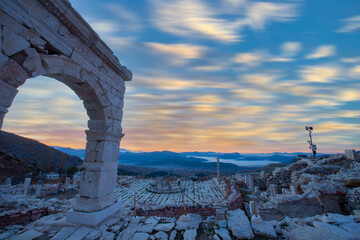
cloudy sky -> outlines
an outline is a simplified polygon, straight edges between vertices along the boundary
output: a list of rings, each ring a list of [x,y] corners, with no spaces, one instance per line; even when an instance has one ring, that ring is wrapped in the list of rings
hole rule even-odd
[[[73,6],[112,49],[122,64],[128,67],[134,74],[133,82],[127,82],[123,126],[125,134],[121,147],[132,150],[151,151],[155,150],[243,152],[308,151],[306,125],[313,125],[315,129],[313,136],[320,152],[343,152],[344,148],[360,148],[360,0],[307,0],[279,1],[221,0],[208,1],[202,0],[124,0],[120,1],[70,0]],[[86,114],[81,102],[74,93],[64,85],[54,80],[41,77],[30,80],[22,87],[4,121],[4,129],[54,145],[83,148],[85,144]]]

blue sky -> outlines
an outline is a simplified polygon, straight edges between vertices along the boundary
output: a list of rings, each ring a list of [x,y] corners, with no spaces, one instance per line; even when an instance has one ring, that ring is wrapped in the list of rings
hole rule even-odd
[[[320,152],[342,152],[344,148],[359,148],[360,120],[360,10],[360,0],[299,1],[197,0],[173,1],[169,0],[105,1],[71,0],[73,6],[111,48],[122,64],[132,70],[134,77],[132,82],[127,82],[123,124],[125,135],[121,147],[133,150],[213,151],[236,152],[308,151],[307,134],[304,129],[305,125],[314,125],[314,140]],[[4,121],[4,130],[9,130],[54,145],[80,147],[85,145],[86,115],[80,101],[66,86],[43,77],[29,80],[21,89]]]

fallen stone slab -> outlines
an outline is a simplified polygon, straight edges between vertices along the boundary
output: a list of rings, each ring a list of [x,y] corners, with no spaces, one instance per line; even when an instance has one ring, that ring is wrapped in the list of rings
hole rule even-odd
[[[251,226],[255,234],[272,238],[276,238],[277,236],[276,232],[273,226],[272,222],[268,221],[263,221],[260,216],[257,216],[253,215],[251,219]]]
[[[29,240],[33,239],[38,238],[44,235],[44,233],[32,230],[29,230],[13,238],[10,239],[15,240]]]
[[[100,240],[113,240],[115,236],[115,234],[107,231],[105,231],[100,238]]]
[[[147,233],[135,233],[132,239],[133,240],[147,240],[149,238],[149,234]]]
[[[92,228],[85,227],[81,227],[75,231],[67,240],[77,240],[82,239],[92,231]]]
[[[78,229],[78,227],[65,227],[61,229],[55,236],[50,239],[52,240],[61,240],[66,239]]]
[[[177,232],[178,231],[174,230],[170,233],[169,240],[174,240],[177,234]]]
[[[197,229],[190,229],[185,231],[183,236],[184,238],[184,240],[195,240],[195,239],[197,235]]]
[[[328,212],[328,216],[325,216],[325,215],[321,217],[321,221],[327,223],[332,223],[338,225],[340,225],[346,223],[353,223],[355,222],[354,219],[348,216],[339,214],[329,213]]]
[[[141,219],[140,217],[133,217],[130,222],[126,229],[121,232],[117,238],[117,240],[128,240],[132,239],[132,238],[134,234],[137,230],[139,227],[139,223]]]
[[[196,229],[198,228],[201,222],[201,217],[200,215],[189,213],[191,214],[186,214],[179,217],[178,221],[177,221],[175,229],[179,231],[179,230]]]
[[[352,239],[356,239],[356,237],[355,235],[351,233],[346,231],[338,226],[323,222],[315,221],[313,223],[314,227],[324,231],[328,233],[329,236],[335,236],[340,240],[344,239],[345,240]]]
[[[284,235],[285,239],[298,240],[310,240],[314,239],[333,240],[337,240],[337,236],[331,235],[327,232],[323,230],[319,229],[309,226],[298,226],[293,228],[288,231],[284,231]]]
[[[173,223],[165,223],[163,224],[159,224],[155,226],[154,230],[159,231],[169,232],[174,228],[175,224]]]
[[[150,224],[146,224],[140,227],[137,231],[138,232],[147,233],[151,233],[153,231],[156,224],[157,223],[154,223]]]
[[[100,238],[102,234],[102,231],[94,229],[86,236],[87,237],[84,239],[88,240],[96,240]]]
[[[360,239],[360,223],[355,223],[356,222],[352,223],[345,223],[340,225],[339,227],[355,235]]]
[[[229,234],[229,231],[228,230],[224,228],[220,228],[220,229],[215,231],[215,233],[219,235],[220,236],[222,240],[231,240],[231,238]]]
[[[168,238],[168,234],[162,231],[157,232],[154,236],[157,238],[155,239],[167,240]]]
[[[232,211],[228,211],[228,227],[231,231],[233,235],[239,239],[250,239],[254,237],[254,235],[251,228],[250,223],[247,217],[244,212],[240,209],[237,209]]]

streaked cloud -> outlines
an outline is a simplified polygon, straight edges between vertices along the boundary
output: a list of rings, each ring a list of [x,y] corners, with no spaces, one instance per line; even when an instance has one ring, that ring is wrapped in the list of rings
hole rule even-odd
[[[343,24],[343,26],[336,31],[338,32],[347,33],[357,31],[359,28],[360,30],[360,15],[356,15],[342,20]]]
[[[308,59],[316,59],[333,56],[336,54],[336,49],[334,45],[322,45],[314,50],[314,51],[305,57]]]
[[[318,66],[309,66],[303,67],[303,69],[299,71],[300,75],[305,81],[310,82],[320,82],[325,83],[333,81],[340,75],[341,70],[340,68],[336,66],[331,66],[322,65]]]
[[[294,20],[294,17],[297,16],[297,4],[281,3],[261,2],[247,3],[246,8],[240,8],[243,10],[238,12],[238,16],[235,19],[229,20],[224,16],[222,10],[230,5],[237,7],[243,6],[243,1],[225,1],[223,7],[215,8],[204,1],[198,0],[172,1],[154,0],[155,11],[154,16],[154,24],[161,30],[175,35],[184,36],[192,36],[208,38],[220,41],[224,43],[233,43],[242,40],[241,30],[248,25],[253,29],[264,29],[266,24],[272,21],[285,22]]]
[[[161,30],[175,35],[205,37],[210,38],[227,43],[236,42],[240,40],[240,37],[236,31],[244,25],[241,20],[232,22],[218,16],[216,10],[210,6],[199,0],[165,1],[157,0],[153,2],[155,7],[154,18],[154,24]]]
[[[297,9],[296,11],[297,6],[296,4],[284,3],[262,2],[255,2],[250,4],[246,14],[246,21],[251,28],[256,29],[264,29],[266,24],[271,21],[276,21],[285,22],[294,20],[297,15]]]
[[[219,0],[215,1],[195,0],[147,0],[127,1],[124,5],[108,0],[98,1],[70,0],[72,5],[90,24],[114,52],[122,64],[134,73],[133,81],[127,83],[122,127],[125,134],[120,147],[132,150],[155,151],[153,150],[244,152],[308,151],[307,136],[304,125],[315,126],[314,137],[320,152],[342,152],[344,148],[360,148],[358,139],[360,110],[359,106],[360,48],[357,41],[359,32],[356,15],[343,20],[343,14],[353,11],[356,0],[340,1],[331,1],[324,12],[323,6],[312,1],[284,0]],[[73,92],[63,84],[48,78],[34,78],[27,81],[18,94],[4,121],[4,130],[35,138],[47,144],[81,148],[85,146],[86,138],[84,132],[88,118],[81,102]],[[335,11],[339,13],[332,16],[329,22],[328,14]],[[343,34],[332,30],[343,24],[340,30]]]
[[[164,54],[168,56],[170,56],[166,59],[176,65],[181,65],[185,63],[189,60],[192,59],[197,59],[202,57],[207,48],[202,46],[193,45],[187,44],[167,44],[151,42],[146,43],[146,45],[152,49],[157,55]]]
[[[292,57],[296,55],[300,50],[301,52],[301,43],[299,42],[286,42],[281,45],[282,55],[286,57]]]

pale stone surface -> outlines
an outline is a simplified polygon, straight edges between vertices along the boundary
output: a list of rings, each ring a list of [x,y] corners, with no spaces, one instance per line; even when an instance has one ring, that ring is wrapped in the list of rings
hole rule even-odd
[[[237,210],[229,211],[228,214],[228,227],[232,232],[233,235],[238,238],[243,239],[250,239],[254,237],[249,221],[247,217],[244,212],[240,209],[235,209]]]
[[[339,227],[353,234],[359,238],[360,240],[360,223],[356,223],[354,222],[352,223],[345,223],[340,225]]]
[[[221,229],[215,231],[217,235],[218,234],[221,238],[223,240],[231,240],[231,238],[227,229],[223,228],[219,228]]]
[[[175,224],[173,223],[163,223],[165,224],[160,224],[156,225],[154,229],[157,231],[160,231],[169,232],[174,228]]]
[[[162,231],[157,232],[154,236],[157,238],[155,239],[167,240],[168,238],[168,234]]]
[[[255,234],[261,235],[266,237],[275,238],[277,237],[277,235],[272,223],[272,222],[267,221],[263,221],[260,216],[252,216],[251,221],[251,226]]]
[[[133,240],[147,240],[149,238],[149,234],[145,233],[141,232],[143,233],[135,233],[132,239]]]
[[[116,202],[118,203],[111,205],[111,206],[100,211],[92,212],[69,211],[67,215],[66,221],[70,223],[85,224],[83,225],[95,226],[106,218],[120,210],[122,206],[120,202]]]
[[[321,218],[321,221],[328,223],[332,223],[338,225],[346,223],[353,223],[354,221],[354,219],[348,216],[342,215],[340,214],[328,213],[328,216],[323,215]]]
[[[8,56],[11,56],[29,47],[30,45],[30,43],[22,37],[14,32],[9,28],[5,26],[3,29],[3,35],[6,36],[3,41],[3,46],[2,46],[4,54]]]
[[[59,240],[66,239],[78,229],[78,227],[65,227],[61,229],[55,236],[50,239],[52,240]]]
[[[360,158],[357,153],[354,149],[345,149],[345,156],[347,160],[359,161],[360,159]]]
[[[115,234],[110,232],[105,231],[100,238],[100,240],[114,240]]]
[[[184,240],[195,240],[195,239],[197,235],[197,229],[189,229],[185,231],[183,236],[184,238]]]
[[[174,240],[177,234],[177,232],[178,231],[174,230],[170,233],[169,240]]]
[[[26,240],[38,238],[44,235],[42,232],[40,232],[32,230],[29,230],[11,239],[14,240]]]
[[[324,222],[314,221],[313,223],[314,227],[326,232],[330,235],[335,236],[340,240],[341,239],[355,239],[356,237],[355,235],[340,228],[335,225],[329,224]]]
[[[133,236],[139,227],[140,217],[133,217],[130,222],[126,229],[121,232],[117,238],[117,240],[125,240],[132,239]]]
[[[13,60],[11,59],[5,63],[0,69],[0,80],[1,80],[16,88],[23,84],[27,78],[27,74],[23,68],[17,63]]]
[[[0,95],[0,107],[4,107],[7,108],[11,106],[12,102],[18,91],[17,89],[8,84],[0,80],[0,88],[2,91]]]
[[[31,182],[31,178],[25,178],[23,189],[23,194],[26,195],[27,195],[27,193],[29,186]]]
[[[182,230],[191,229],[195,228],[196,230],[199,226],[201,221],[201,217],[200,215],[189,213],[191,214],[188,214],[180,216],[176,224],[176,230]]]

